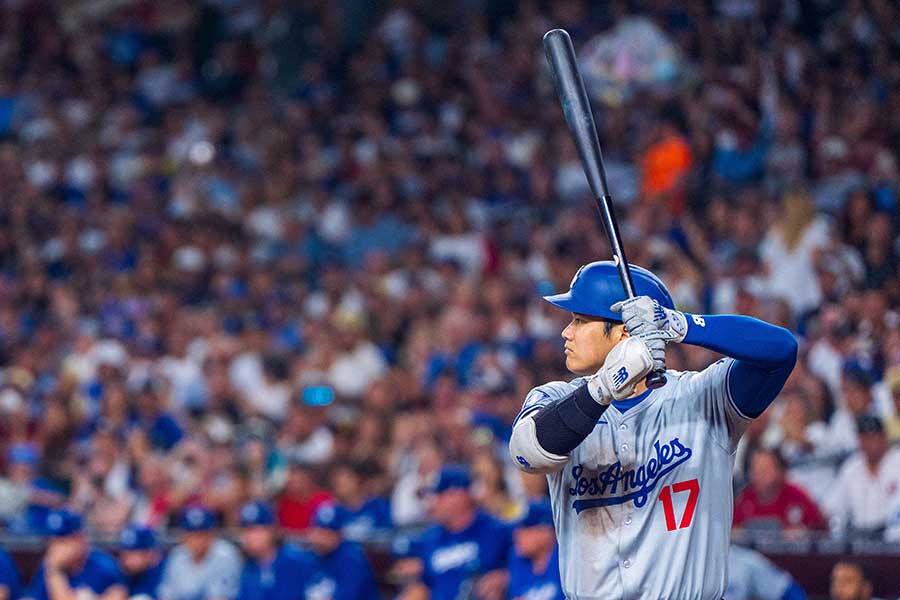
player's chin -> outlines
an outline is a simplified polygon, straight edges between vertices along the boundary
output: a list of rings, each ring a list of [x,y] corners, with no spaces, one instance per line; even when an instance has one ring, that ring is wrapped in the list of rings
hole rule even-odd
[[[583,361],[580,361],[574,354],[567,354],[566,357],[565,362],[567,370],[575,374],[580,375],[592,374],[593,372],[586,369]]]

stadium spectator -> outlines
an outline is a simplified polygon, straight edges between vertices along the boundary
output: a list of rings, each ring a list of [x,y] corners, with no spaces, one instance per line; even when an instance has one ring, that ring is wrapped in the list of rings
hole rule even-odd
[[[498,457],[486,452],[480,452],[472,459],[471,468],[473,480],[473,496],[483,510],[495,517],[504,521],[513,522],[522,516],[524,508],[510,490],[510,484],[507,479],[506,465]],[[516,477],[512,474],[510,478]]]
[[[35,446],[25,443],[14,443],[9,446],[6,455],[6,476],[0,479],[0,517],[10,531],[23,533],[39,530],[43,525],[48,507],[58,506],[64,501],[64,496],[54,489],[48,491],[38,478],[37,471],[40,459]]]
[[[873,583],[862,565],[854,562],[840,561],[832,568],[830,582],[830,600],[878,600],[873,595]]]
[[[240,511],[240,543],[247,559],[242,570],[238,600],[285,600],[298,597],[309,598],[309,590],[319,583],[322,575],[317,569],[315,557],[308,551],[280,540],[276,525],[274,511],[266,504],[258,501],[245,504]]]
[[[764,556],[757,551],[742,547],[733,543],[730,547],[728,561],[728,585],[726,593],[729,600],[806,600],[806,595],[802,588],[794,581],[788,573],[778,568]]]
[[[857,421],[862,416],[873,414],[874,408],[872,404],[871,378],[859,365],[849,364],[843,368],[841,389],[844,407],[835,411],[831,418],[829,436],[833,448],[842,453],[851,453],[858,449],[857,428]]]
[[[857,429],[860,451],[845,461],[841,467],[825,508],[829,513],[832,529],[840,535],[863,536],[879,539],[883,536],[890,509],[895,505],[900,497],[900,448],[890,447],[882,423],[877,417],[862,416],[857,419]]]
[[[62,509],[49,512],[46,518],[45,531],[50,538],[40,567],[23,595],[23,599],[34,600],[68,600],[74,597],[95,597],[101,600],[126,600],[126,590],[123,576],[112,556],[92,547],[82,528],[81,515]]]
[[[343,512],[342,536],[348,540],[358,542],[364,542],[377,536],[386,537],[392,528],[390,505],[385,498],[372,493],[371,486],[373,471],[378,467],[373,463],[357,463],[341,462],[332,466],[330,474],[330,489],[334,490],[336,504]]]
[[[156,600],[158,596],[158,589],[164,570],[164,563],[162,551],[158,544],[155,532],[146,526],[130,525],[122,529],[118,539],[118,564],[123,574],[128,598],[140,597],[144,600]]]
[[[428,517],[428,509],[427,500],[422,493],[437,477],[443,461],[443,456],[437,442],[430,437],[425,437],[412,444],[397,461],[396,470],[400,471],[393,488],[391,499],[392,520],[398,526],[418,525],[424,523]]]
[[[436,524],[426,531],[416,545],[419,561],[419,582],[410,584],[403,593],[404,600],[417,600],[421,598],[448,599],[472,593],[490,598],[501,597],[507,583],[505,564],[511,543],[511,528],[479,509],[471,495],[471,477],[467,468],[459,465],[447,465],[442,468],[431,489],[431,514]]]
[[[316,511],[322,504],[331,501],[332,497],[327,491],[318,487],[315,470],[309,465],[298,462],[290,464],[284,488],[277,501],[276,511],[279,525],[287,531],[298,532],[308,528]]]
[[[305,532],[304,538],[317,556],[316,564],[321,574],[317,582],[311,585],[307,594],[312,597],[334,598],[336,600],[364,600],[370,598],[377,598],[379,594],[376,581],[367,557],[362,548],[356,543],[343,539],[341,532],[345,525],[346,514],[341,508],[329,503],[319,507],[315,513],[311,527]]]
[[[18,568],[13,559],[5,549],[0,548],[0,600],[15,600],[19,598],[21,593],[21,579],[19,573]]]
[[[552,510],[548,500],[544,499],[531,502],[522,518],[517,521],[513,531],[514,551],[510,553],[508,564],[509,580],[508,597],[517,600],[526,600],[530,598],[541,598],[549,600],[565,600],[561,586],[558,559],[558,551],[553,524]]]
[[[783,531],[787,533],[797,533],[812,530],[825,529],[826,523],[818,507],[802,489],[786,481],[786,464],[780,454],[773,450],[760,449],[753,456],[751,460],[749,484],[736,499],[733,526],[737,529]]]
[[[885,429],[890,443],[895,444],[900,442],[900,367],[895,367],[885,375],[885,382],[887,390],[890,393],[892,405],[891,407],[892,411],[885,419]]]
[[[194,506],[184,510],[181,516],[182,542],[171,550],[165,565],[162,580],[158,588],[158,596],[161,600],[236,600],[239,591],[242,563],[240,552],[232,543],[219,536],[215,516],[209,509],[199,506]]]

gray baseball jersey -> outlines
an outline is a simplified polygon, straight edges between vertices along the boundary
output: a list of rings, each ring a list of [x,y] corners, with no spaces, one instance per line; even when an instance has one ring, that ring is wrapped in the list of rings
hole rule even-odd
[[[650,392],[637,404],[622,412],[615,402],[603,415],[592,432],[572,453],[564,469],[548,476],[552,506],[559,545],[561,578],[566,598],[584,600],[668,599],[673,600],[720,600],[726,589],[726,568],[733,510],[732,485],[733,449],[750,421],[734,404],[728,392],[727,379],[733,359],[722,359],[700,372],[667,371],[668,384]],[[586,381],[579,377],[571,382],[550,382],[529,392],[519,418],[572,391]]]
[[[243,563],[240,552],[233,544],[223,539],[216,539],[200,563],[195,563],[188,549],[183,544],[175,547],[168,557],[158,592],[159,597],[164,600],[192,600],[231,599],[236,598],[239,591],[241,571]]]

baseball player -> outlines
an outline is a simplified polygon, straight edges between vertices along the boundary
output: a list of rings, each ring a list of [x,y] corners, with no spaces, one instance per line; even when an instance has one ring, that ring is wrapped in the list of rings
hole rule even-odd
[[[513,533],[514,543],[514,551],[510,556],[508,568],[510,581],[507,597],[513,600],[565,600],[561,587],[558,558],[558,548],[554,535],[552,510],[548,500],[538,500],[529,504],[527,512],[516,525]]]
[[[567,599],[721,599],[727,587],[726,570],[733,505],[731,477],[734,447],[751,420],[762,413],[782,388],[796,361],[797,343],[789,331],[746,316],[702,316],[678,312],[664,283],[647,270],[631,265],[637,297],[626,301],[613,261],[586,264],[576,274],[568,292],[544,298],[573,315],[563,333],[567,369],[580,376],[569,382],[549,382],[530,391],[515,422],[509,447],[512,458],[523,471],[547,473],[560,554],[561,579]],[[667,371],[667,385],[648,391],[643,382],[650,370],[665,368],[665,344],[681,342],[700,346],[727,356],[699,372]]]
[[[375,579],[368,558],[359,544],[343,539],[341,532],[345,524],[346,515],[340,507],[327,503],[319,507],[314,515],[311,527],[306,532],[305,537],[317,557],[317,567],[321,574],[317,581],[306,589],[306,600],[374,600],[380,597]]]
[[[194,506],[184,510],[181,516],[182,542],[170,552],[158,590],[159,600],[234,600],[238,594],[243,560],[237,547],[217,534],[216,516],[206,507]]]
[[[88,600],[125,600],[126,592],[122,574],[113,557],[99,550],[93,549],[82,531],[82,520],[80,516],[67,510],[51,510],[47,515],[45,531],[51,537],[42,564],[22,598],[33,600],[67,600],[73,598]]]
[[[275,525],[275,514],[267,504],[260,502],[249,502],[242,507],[239,514],[240,536],[241,545],[248,560],[244,563],[238,600],[307,600],[306,589],[320,577],[312,553],[289,543],[280,543]]]
[[[139,525],[131,525],[124,528],[119,535],[119,553],[118,560],[120,567],[124,574],[129,598],[139,598],[143,600],[155,600],[157,596],[157,590],[162,578],[164,567],[162,555],[157,543],[156,534],[151,528]]]
[[[6,550],[0,547],[0,600],[16,600],[20,596],[21,581],[17,566],[12,558]]]
[[[430,511],[437,524],[428,529],[415,544],[419,566],[418,581],[408,586],[401,597],[405,600],[458,600],[501,594],[507,583],[506,562],[512,542],[510,526],[479,509],[471,494],[471,477],[467,468],[459,465],[443,466],[431,490]]]

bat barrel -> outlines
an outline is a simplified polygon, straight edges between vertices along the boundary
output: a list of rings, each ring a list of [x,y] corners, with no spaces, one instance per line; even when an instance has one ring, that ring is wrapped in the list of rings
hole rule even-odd
[[[567,123],[573,135],[588,182],[595,198],[610,197],[608,189],[596,127],[586,91],[577,66],[577,61],[570,35],[563,29],[553,29],[545,34],[543,41],[546,54],[556,79],[557,89]]]

